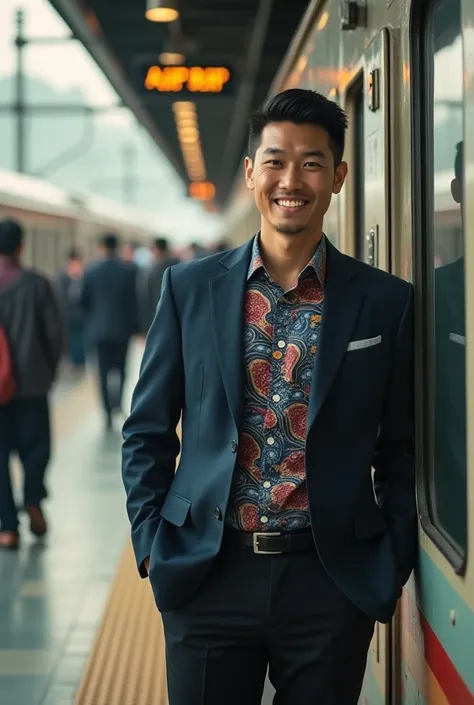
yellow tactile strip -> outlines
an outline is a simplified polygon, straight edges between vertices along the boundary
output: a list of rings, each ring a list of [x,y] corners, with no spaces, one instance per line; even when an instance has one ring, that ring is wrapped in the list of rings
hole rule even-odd
[[[161,619],[155,606],[149,580],[142,580],[138,575],[131,545],[127,545],[112,586],[102,623],[97,635],[74,705],[167,705],[163,627]]]

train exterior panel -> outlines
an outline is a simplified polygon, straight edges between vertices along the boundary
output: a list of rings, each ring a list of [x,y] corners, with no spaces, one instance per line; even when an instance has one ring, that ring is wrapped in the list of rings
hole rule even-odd
[[[465,353],[474,335],[474,237],[474,199],[466,196],[474,192],[474,5],[472,0],[374,0],[356,3],[330,0],[312,2],[271,90],[272,94],[289,87],[314,88],[342,105],[350,117],[346,154],[350,172],[342,194],[333,200],[325,224],[326,234],[341,250],[414,282],[416,291],[417,483],[420,526],[418,567],[403,592],[394,620],[388,627],[377,623],[359,705],[474,705],[474,356]],[[238,245],[259,229],[259,215],[240,175],[226,216],[226,235]],[[340,8],[353,10],[358,6],[357,26],[343,26]],[[458,322],[443,313],[445,300],[458,300]],[[452,441],[457,461],[438,447]],[[442,358],[446,347],[450,358]],[[453,424],[451,414],[460,420]]]
[[[59,268],[64,265],[68,252],[72,246],[79,247],[87,261],[95,256],[99,236],[106,231],[114,232],[125,240],[131,240],[145,244],[150,242],[155,233],[153,226],[141,212],[103,198],[94,196],[84,197],[77,197],[58,187],[38,179],[5,170],[0,170],[0,218],[14,218],[22,223],[26,234],[25,241],[24,264],[35,268],[50,277],[55,277]]]

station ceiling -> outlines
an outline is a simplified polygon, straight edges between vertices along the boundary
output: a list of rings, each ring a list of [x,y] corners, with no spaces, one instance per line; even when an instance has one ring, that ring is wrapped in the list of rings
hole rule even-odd
[[[192,174],[203,176],[216,187],[215,203],[222,207],[228,196],[246,145],[246,123],[250,112],[264,100],[292,39],[309,4],[308,0],[177,0],[179,19],[171,23],[150,22],[145,18],[146,0],[49,0],[109,78],[125,104],[131,108],[173,164],[186,183],[191,183]],[[172,108],[173,102],[191,102],[195,104],[205,174],[199,174],[199,160],[189,143],[183,143],[178,136],[176,116]],[[173,69],[165,74],[160,55],[168,49],[170,40],[186,51],[185,67],[206,68],[206,74],[189,72],[181,90],[174,92],[185,75]],[[221,92],[202,92],[212,85],[215,91],[222,85]],[[156,65],[160,69],[150,74],[150,68]],[[185,165],[183,150],[189,155]],[[189,91],[191,85],[199,91]]]

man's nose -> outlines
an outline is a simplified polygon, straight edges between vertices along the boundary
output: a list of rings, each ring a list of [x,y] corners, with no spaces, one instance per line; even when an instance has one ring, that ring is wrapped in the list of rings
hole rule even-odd
[[[295,190],[301,188],[302,184],[301,174],[299,168],[295,166],[288,166],[281,175],[280,182],[280,187],[288,191]]]

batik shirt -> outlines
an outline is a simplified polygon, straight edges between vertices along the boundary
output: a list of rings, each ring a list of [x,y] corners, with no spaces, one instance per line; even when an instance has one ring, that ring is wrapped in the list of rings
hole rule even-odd
[[[243,423],[226,521],[227,525],[239,530],[249,532],[266,531],[294,532],[309,527],[310,519],[306,479],[305,456],[307,415],[315,357],[322,317],[326,263],[326,243],[324,235],[311,260],[299,276],[292,288],[285,292],[266,272],[260,253],[258,236],[256,235],[247,277],[244,320],[245,401]]]

